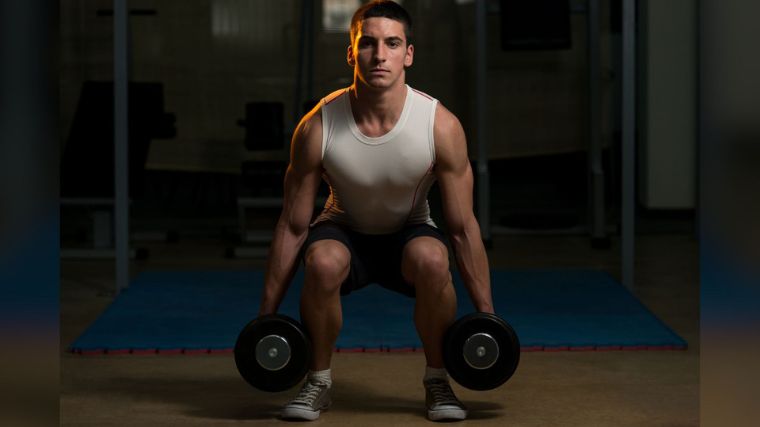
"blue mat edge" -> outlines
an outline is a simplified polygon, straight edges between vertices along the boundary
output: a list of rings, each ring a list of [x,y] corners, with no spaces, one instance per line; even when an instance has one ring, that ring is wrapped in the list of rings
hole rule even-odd
[[[667,324],[655,313],[647,306],[643,303],[639,297],[635,295],[632,291],[623,285],[608,272],[604,271],[599,271],[609,277],[610,279],[619,284],[619,285],[642,309],[648,313],[660,324],[662,328],[668,331],[673,337],[675,339],[680,342],[685,349],[688,348],[688,342],[683,338],[674,330]]]
[[[576,351],[580,350],[589,351],[664,350],[685,350],[689,349],[688,342],[679,335],[651,310],[629,289],[625,287],[607,271],[584,268],[543,268],[539,269],[504,269],[492,270],[492,279],[494,272],[522,273],[571,271],[578,272],[591,272],[604,275],[609,280],[618,285],[639,307],[653,318],[678,344],[663,346],[596,346],[572,345],[555,347],[551,346],[531,347],[523,346],[522,351]],[[67,348],[68,352],[78,354],[92,353],[97,354],[128,354],[153,353],[160,354],[164,352],[173,354],[179,353],[202,353],[231,352],[233,348],[209,345],[196,347],[192,346],[186,346],[179,348],[173,346],[161,347],[135,347],[119,349],[105,349],[101,347],[95,347],[77,346],[77,342],[86,334],[87,328]],[[342,348],[336,347],[335,352],[421,352],[422,348],[412,347],[381,346],[365,348]],[[155,269],[138,273],[130,282],[130,286],[141,282],[145,277],[157,273],[165,274],[179,271],[175,269]],[[209,273],[226,272],[231,270],[205,269],[183,270],[181,272]],[[115,298],[96,319],[93,324],[113,309]],[[241,273],[262,274],[261,270],[253,269],[233,270]]]

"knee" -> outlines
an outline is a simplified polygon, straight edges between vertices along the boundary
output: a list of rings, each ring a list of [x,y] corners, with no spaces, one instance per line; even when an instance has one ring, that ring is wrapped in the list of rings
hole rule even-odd
[[[339,290],[340,286],[348,275],[350,255],[346,249],[335,244],[329,244],[310,247],[305,256],[305,266],[307,278],[306,285],[314,287],[316,290],[328,293],[332,293]]]
[[[427,245],[416,249],[413,253],[409,253],[409,261],[406,269],[407,275],[407,279],[417,287],[422,284],[438,285],[443,286],[447,284],[450,279],[449,262],[447,250],[441,245]]]

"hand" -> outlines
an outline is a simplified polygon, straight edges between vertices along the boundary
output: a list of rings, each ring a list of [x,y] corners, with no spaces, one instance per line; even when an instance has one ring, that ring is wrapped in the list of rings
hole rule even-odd
[[[259,310],[258,317],[259,317],[272,314],[276,314],[277,311],[276,308],[266,306],[262,304]]]
[[[492,303],[479,303],[481,304],[476,304],[476,311],[481,312],[492,314],[496,314]]]

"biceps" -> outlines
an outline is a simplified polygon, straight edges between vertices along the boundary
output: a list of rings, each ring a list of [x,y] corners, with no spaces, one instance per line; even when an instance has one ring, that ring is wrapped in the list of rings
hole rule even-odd
[[[453,234],[463,231],[465,226],[470,219],[474,218],[472,209],[473,197],[473,176],[472,171],[468,164],[465,168],[457,173],[456,171],[448,171],[441,174],[438,178],[442,196],[444,213],[449,230]]]
[[[291,167],[286,171],[284,190],[283,209],[281,218],[292,231],[299,233],[305,231],[309,224],[313,214],[315,199],[321,178],[321,174],[317,171],[310,171],[307,173],[300,173]]]

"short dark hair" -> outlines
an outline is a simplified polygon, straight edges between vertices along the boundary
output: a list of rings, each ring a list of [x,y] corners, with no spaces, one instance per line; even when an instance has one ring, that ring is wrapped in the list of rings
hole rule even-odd
[[[395,2],[390,0],[373,0],[360,7],[354,14],[351,21],[350,32],[350,41],[353,43],[357,34],[360,23],[366,19],[376,17],[382,17],[387,18],[401,22],[404,27],[405,36],[407,45],[411,44],[412,36],[412,20],[408,12],[402,6]]]

